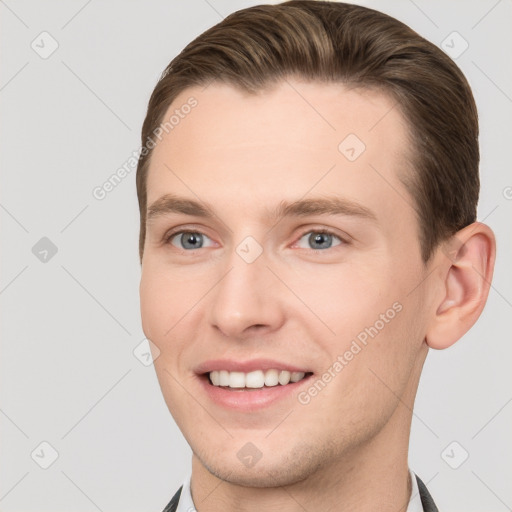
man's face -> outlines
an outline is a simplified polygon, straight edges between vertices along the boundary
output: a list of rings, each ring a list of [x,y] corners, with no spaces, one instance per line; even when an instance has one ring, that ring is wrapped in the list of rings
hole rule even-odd
[[[361,455],[367,445],[403,435],[406,445],[413,398],[426,352],[424,336],[432,304],[426,269],[421,261],[417,222],[412,199],[398,178],[398,172],[410,172],[408,129],[394,102],[379,92],[349,90],[339,85],[289,81],[253,97],[221,83],[184,91],[171,106],[165,120],[192,95],[198,104],[159,142],[153,152],[147,184],[148,219],[140,288],[143,330],[161,352],[154,364],[166,403],[197,458],[213,475],[242,485],[275,486],[300,481],[320,470]],[[213,374],[212,379],[231,379],[231,385],[260,385],[264,377],[270,385],[286,368],[305,373],[303,381],[260,388],[213,387],[207,374],[211,370],[237,370],[252,374]]]

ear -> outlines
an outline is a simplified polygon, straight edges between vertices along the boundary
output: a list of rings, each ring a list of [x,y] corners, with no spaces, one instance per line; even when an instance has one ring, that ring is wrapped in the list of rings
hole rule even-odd
[[[493,275],[496,252],[496,245],[494,233],[488,226],[482,223],[476,222],[462,229],[439,247],[436,257],[439,261],[442,268],[440,297],[434,305],[435,313],[428,327],[426,335],[426,343],[430,348],[443,349],[452,345],[466,333],[474,324],[479,317],[486,303]]]

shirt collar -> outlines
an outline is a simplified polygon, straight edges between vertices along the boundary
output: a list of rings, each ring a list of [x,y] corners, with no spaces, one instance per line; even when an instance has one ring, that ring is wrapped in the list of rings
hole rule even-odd
[[[192,498],[190,488],[191,473],[189,474],[183,483],[182,490],[176,512],[196,512],[196,510]],[[415,474],[409,469],[409,473],[411,481],[411,494],[407,510],[406,512],[423,512],[420,494]]]

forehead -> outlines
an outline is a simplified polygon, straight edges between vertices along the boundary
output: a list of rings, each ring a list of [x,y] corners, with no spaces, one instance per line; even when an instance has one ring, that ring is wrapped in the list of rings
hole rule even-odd
[[[405,198],[407,194],[397,175],[408,170],[410,146],[406,123],[394,100],[381,92],[373,90],[350,89],[340,84],[308,83],[289,79],[257,94],[249,94],[229,85],[214,83],[205,88],[195,87],[183,91],[171,105],[163,119],[163,123],[174,116],[172,125],[154,148],[148,175],[148,205],[168,192],[204,199],[211,203],[224,204],[230,195],[233,199],[232,206],[244,207],[286,199],[294,200],[313,190],[317,194],[336,193],[370,205],[387,198],[395,201],[401,197],[403,209],[411,209]]]

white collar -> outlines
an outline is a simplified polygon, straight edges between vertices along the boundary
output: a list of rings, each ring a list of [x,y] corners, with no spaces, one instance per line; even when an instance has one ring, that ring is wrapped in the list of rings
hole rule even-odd
[[[190,485],[191,476],[190,472],[188,476],[184,481],[178,505],[176,512],[196,512],[196,510],[191,496]],[[410,469],[409,472],[411,480],[412,488],[409,504],[406,512],[423,512],[420,494],[415,474]]]

